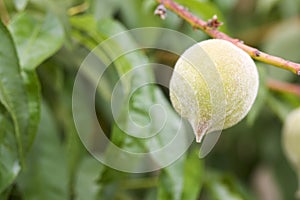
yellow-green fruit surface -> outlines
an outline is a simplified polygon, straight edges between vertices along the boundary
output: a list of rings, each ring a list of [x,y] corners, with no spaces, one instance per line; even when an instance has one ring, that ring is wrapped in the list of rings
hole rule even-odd
[[[283,145],[285,153],[287,157],[291,163],[298,174],[297,173],[300,185],[300,108],[298,108],[290,113],[287,117],[284,124],[283,131]],[[298,194],[297,193],[299,199],[300,197],[300,186],[299,184]]]
[[[194,130],[197,142],[201,142],[202,137],[207,133],[228,128],[236,124],[246,116],[253,104],[257,95],[259,80],[256,65],[249,55],[228,41],[217,39],[211,39],[196,44],[189,48],[184,52],[176,63],[170,83],[170,98],[173,106],[178,113],[183,117],[188,119]]]

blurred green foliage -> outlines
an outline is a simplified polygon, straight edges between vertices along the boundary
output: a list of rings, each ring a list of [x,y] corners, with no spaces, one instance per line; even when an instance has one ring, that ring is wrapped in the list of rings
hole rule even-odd
[[[228,200],[239,199],[248,200],[257,199],[292,200],[297,187],[297,178],[283,152],[281,141],[282,122],[291,110],[300,106],[300,98],[289,94],[271,92],[266,85],[266,81],[271,78],[293,83],[300,84],[299,78],[289,72],[261,63],[257,63],[260,74],[260,88],[258,97],[247,118],[234,127],[224,131],[219,141],[211,153],[205,159],[198,159],[199,145],[193,143],[187,152],[171,165],[163,169],[152,172],[138,174],[121,172],[104,165],[91,156],[83,146],[77,134],[72,115],[72,91],[75,77],[81,63],[90,51],[101,42],[116,34],[130,29],[144,27],[159,27],[172,29],[188,35],[197,41],[208,39],[206,35],[194,29],[175,14],[167,10],[167,18],[163,20],[153,14],[157,4],[154,0],[67,0],[63,1],[47,0],[0,0],[0,14],[3,22],[0,25],[0,199],[48,200],[73,199],[79,200],[112,199],[175,199]],[[300,45],[300,1],[296,0],[177,0],[196,15],[206,20],[217,14],[220,20],[224,22],[221,30],[267,52],[300,63],[299,49]],[[104,79],[97,88],[96,107],[99,120],[80,122],[87,125],[99,122],[113,142],[126,150],[144,152],[155,148],[152,143],[140,142],[135,138],[126,136],[116,125],[109,110],[112,91],[119,78],[139,64],[150,62],[162,63],[173,66],[178,56],[158,50],[148,50],[120,57],[107,71]],[[140,89],[130,101],[130,108],[118,110],[125,127],[129,117],[126,109],[130,110],[134,119],[141,123],[149,122],[148,107],[154,104],[162,104],[171,117],[166,129],[169,134],[177,127],[179,118],[169,104],[167,89],[155,85]],[[157,73],[151,70],[141,70],[131,79],[125,79],[122,84],[125,93],[143,80],[154,80]],[[114,49],[137,45],[139,40],[149,40],[145,35],[140,38],[130,37],[126,40],[115,40]],[[108,47],[97,55],[105,60],[114,56]],[[172,138],[162,135],[156,143],[160,147]],[[94,81],[93,72],[87,70],[86,75],[88,81]],[[153,37],[149,43],[161,41],[159,37]],[[170,46],[177,46],[176,42],[169,38]]]

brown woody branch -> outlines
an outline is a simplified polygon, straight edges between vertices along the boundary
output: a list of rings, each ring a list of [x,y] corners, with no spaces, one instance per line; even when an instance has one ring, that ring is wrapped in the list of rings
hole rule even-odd
[[[191,13],[184,7],[176,3],[172,0],[156,0],[160,5],[160,9],[162,9],[162,6],[172,11],[178,15],[183,19],[189,23],[193,27],[201,30],[213,38],[222,39],[229,41],[249,54],[253,59],[284,69],[291,71],[296,74],[300,76],[300,64],[289,61],[282,58],[267,54],[253,47],[244,44],[241,40],[233,38],[224,33],[216,29],[222,24],[217,21],[216,17],[215,17],[207,22],[197,17]],[[165,16],[160,17],[166,17]]]
[[[270,79],[267,81],[267,85],[269,89],[273,91],[280,92],[289,93],[300,97],[300,85],[293,84],[279,81],[277,80]]]
[[[9,15],[6,8],[5,2],[2,0],[0,0],[0,21],[1,19],[4,24],[8,24],[10,19],[9,16]]]

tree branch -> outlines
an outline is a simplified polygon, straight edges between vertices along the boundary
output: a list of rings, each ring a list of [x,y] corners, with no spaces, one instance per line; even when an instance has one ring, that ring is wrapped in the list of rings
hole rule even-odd
[[[270,90],[280,92],[288,93],[293,94],[300,97],[300,85],[298,85],[290,83],[283,82],[276,80],[270,79],[267,81],[267,85]]]
[[[68,10],[68,15],[72,16],[83,13],[84,12],[89,8],[89,4],[86,2],[85,2],[81,4],[70,8]]]
[[[5,4],[3,0],[0,0],[0,17],[3,23],[7,25],[8,24],[10,19],[9,16],[9,15],[6,8]]]
[[[282,58],[278,57],[262,52],[255,48],[244,44],[241,40],[233,38],[224,33],[216,29],[222,24],[217,21],[216,17],[215,17],[207,22],[197,17],[188,11],[187,9],[171,0],[155,0],[166,8],[172,11],[178,15],[183,19],[189,23],[193,27],[201,30],[213,38],[221,39],[226,40],[232,43],[243,50],[247,53],[254,59],[283,69],[288,70],[300,76],[300,64],[289,61]],[[159,15],[160,13],[155,12]],[[164,15],[160,17],[165,17]]]

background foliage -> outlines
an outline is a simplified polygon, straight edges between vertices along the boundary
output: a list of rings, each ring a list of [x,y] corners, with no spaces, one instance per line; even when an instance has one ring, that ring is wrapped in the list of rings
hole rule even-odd
[[[266,85],[267,79],[271,77],[276,79],[300,84],[299,78],[291,73],[257,62],[261,80],[259,95],[253,108],[247,118],[236,126],[225,131],[213,151],[204,159],[198,159],[199,145],[193,144],[187,153],[169,167],[155,172],[136,174],[120,172],[103,165],[92,157],[82,145],[76,132],[71,112],[73,83],[80,64],[91,49],[110,36],[128,29],[151,26],[169,28],[184,33],[198,41],[205,40],[207,36],[191,27],[170,11],[165,21],[152,14],[158,4],[153,0],[68,0],[64,1],[46,0],[1,0],[0,7],[1,18],[4,23],[0,23],[0,192],[0,199],[48,200],[73,199],[79,200],[108,199],[223,199],[275,199],[293,199],[297,186],[297,179],[284,154],[281,143],[281,133],[282,123],[288,112],[300,105],[299,97],[284,93],[276,93],[269,90]],[[300,43],[300,0],[280,0],[177,0],[195,14],[204,19],[209,19],[216,13],[224,23],[221,30],[267,52],[300,63],[299,51]],[[113,123],[110,111],[106,109],[110,103],[110,94],[118,78],[138,64],[148,60],[173,66],[178,56],[156,50],[141,53],[133,59],[125,56],[111,66],[105,81],[98,89],[96,108],[99,115],[99,121],[114,142],[126,149],[141,151],[151,147],[128,142],[121,131]],[[133,104],[144,110],[154,103],[162,103],[173,116],[173,123],[167,124],[170,130],[175,127],[178,117],[170,106],[168,100],[168,91],[157,86],[144,89],[134,96]],[[131,111],[141,123],[147,122],[148,112],[140,112],[132,106]],[[125,45],[135,45],[134,37],[127,41],[116,41],[116,48],[121,48]],[[142,71],[138,76],[148,79],[154,79],[154,71]],[[127,87],[134,87],[135,82],[131,81]],[[109,51],[104,49],[106,56],[111,56]],[[165,137],[159,142],[167,142]]]

